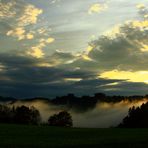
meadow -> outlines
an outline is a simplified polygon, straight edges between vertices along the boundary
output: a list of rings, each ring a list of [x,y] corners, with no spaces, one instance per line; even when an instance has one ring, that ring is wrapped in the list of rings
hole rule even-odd
[[[148,147],[148,129],[139,129],[141,128],[135,129],[130,129],[110,128],[106,129],[84,128],[63,128],[59,127],[41,126],[24,125],[0,124],[0,148],[80,148],[78,147],[85,148],[93,148],[97,147],[102,148],[135,148],[144,148]]]

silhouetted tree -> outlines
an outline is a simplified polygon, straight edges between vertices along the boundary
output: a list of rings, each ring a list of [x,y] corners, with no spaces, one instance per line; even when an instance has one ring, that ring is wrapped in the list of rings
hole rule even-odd
[[[16,123],[23,124],[37,124],[39,123],[41,118],[40,119],[40,114],[38,110],[33,107],[30,108],[25,106],[20,106],[22,107],[17,107],[15,111],[15,114],[14,119]]]
[[[106,97],[107,96],[103,93],[97,93],[93,96],[99,100],[104,100]]]
[[[9,107],[5,105],[0,105],[0,123],[11,123],[26,124],[36,124],[40,123],[41,119],[39,111],[35,108],[33,107],[29,107],[31,108],[24,106],[16,107],[16,109],[13,105],[13,107]]]
[[[41,118],[40,113],[36,108],[32,106],[30,109],[31,111],[31,115],[30,113],[31,119],[31,123],[34,124],[39,124],[41,122]]]
[[[17,106],[15,115],[14,119],[16,123],[23,124],[29,124],[31,119],[30,118],[29,112],[30,114],[29,108],[25,106],[20,106],[22,107],[18,107]]]
[[[133,107],[129,109],[128,115],[124,118],[121,124],[120,123],[118,127],[133,128],[147,128],[148,126],[148,101],[146,104],[142,104],[141,107],[139,107],[135,108],[133,105]]]
[[[48,124],[51,126],[59,126],[68,127],[72,127],[73,126],[72,117],[67,111],[62,111],[57,114],[52,115],[54,116],[49,117]]]
[[[0,123],[9,123],[13,122],[13,119],[14,115],[13,110],[12,110],[8,107],[4,105],[0,105]]]

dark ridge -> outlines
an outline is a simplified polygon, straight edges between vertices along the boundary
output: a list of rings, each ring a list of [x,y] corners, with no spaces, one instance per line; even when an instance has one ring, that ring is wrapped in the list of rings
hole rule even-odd
[[[26,102],[40,101],[48,103],[46,104],[60,105],[64,106],[70,109],[75,109],[79,111],[86,111],[95,107],[98,102],[116,103],[123,101],[131,101],[129,102],[141,100],[145,98],[148,99],[148,95],[142,96],[134,95],[136,96],[108,96],[103,93],[97,93],[93,95],[95,96],[86,96],[78,97],[73,94],[69,94],[65,96],[57,97],[53,99],[46,98],[42,97],[36,97],[32,98],[18,99],[11,97],[0,97],[0,102],[8,102],[13,104],[14,103],[18,101],[24,102],[28,101]]]

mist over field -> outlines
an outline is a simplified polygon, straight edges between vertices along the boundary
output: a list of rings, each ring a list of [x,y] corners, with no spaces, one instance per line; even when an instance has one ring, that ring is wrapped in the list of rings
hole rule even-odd
[[[11,106],[19,106],[23,105],[28,106],[33,106],[39,110],[42,118],[42,122],[47,122],[47,121],[49,117],[50,116],[63,110],[66,110],[71,113],[73,119],[73,123],[74,127],[80,127],[101,128],[105,128],[110,127],[117,126],[127,114],[130,107],[134,106],[136,107],[142,105],[142,104],[147,102],[147,99],[141,99],[143,100],[129,101],[123,101],[116,103],[98,102],[95,107],[86,111],[78,111],[77,109],[73,108],[70,109],[64,105],[55,105],[51,104],[47,101],[43,100],[25,101],[21,101],[21,100],[14,102],[10,103],[6,103]]]

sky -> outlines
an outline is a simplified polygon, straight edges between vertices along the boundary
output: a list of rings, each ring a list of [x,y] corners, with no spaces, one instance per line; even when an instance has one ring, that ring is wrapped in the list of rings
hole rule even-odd
[[[52,97],[65,95],[69,93],[73,93],[77,95],[91,95],[98,92],[102,92],[111,95],[145,95],[148,91],[148,4],[147,0],[135,0],[133,1],[125,0],[43,0],[0,0],[0,85],[0,95],[5,96],[21,97],[21,98],[38,96],[47,97]]]

